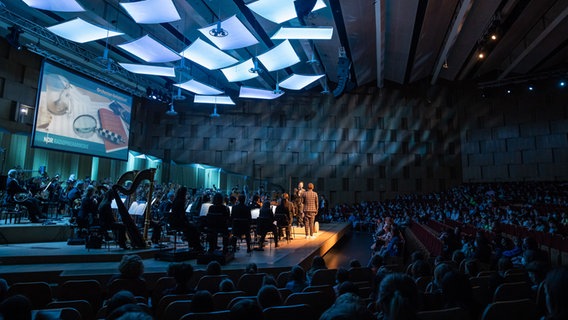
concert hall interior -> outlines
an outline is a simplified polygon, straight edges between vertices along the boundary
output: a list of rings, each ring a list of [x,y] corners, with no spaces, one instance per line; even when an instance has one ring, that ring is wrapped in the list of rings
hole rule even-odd
[[[337,317],[375,319],[568,319],[568,71],[568,0],[419,0],[0,0],[0,320],[16,317],[10,310],[29,312],[34,318],[88,319],[122,319],[134,316],[144,319],[328,319]]]

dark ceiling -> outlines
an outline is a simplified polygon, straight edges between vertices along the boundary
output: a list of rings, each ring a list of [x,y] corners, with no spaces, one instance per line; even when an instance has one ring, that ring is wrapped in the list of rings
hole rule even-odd
[[[327,84],[332,92],[338,85],[338,60],[340,47],[344,47],[351,64],[347,89],[362,85],[387,86],[392,83],[405,85],[422,81],[433,85],[441,81],[474,81],[484,87],[565,73],[568,54],[568,0],[380,0],[324,0],[327,7],[304,16],[303,22],[310,26],[333,26],[334,32],[331,40],[290,40],[302,62],[280,71],[280,79],[286,73],[312,74],[325,73],[327,77],[306,89],[321,91]],[[240,0],[173,0],[182,19],[176,22],[150,25],[136,24],[122,8],[117,0],[77,0],[87,11],[78,13],[51,12],[30,8],[22,0],[0,0],[0,28],[3,35],[9,34],[8,27],[18,25],[24,32],[19,39],[29,50],[56,57],[101,78],[108,78],[141,94],[147,86],[167,88],[168,78],[133,75],[114,66],[117,70],[105,73],[94,58],[102,55],[106,41],[76,44],[60,40],[44,28],[78,17],[101,26],[112,25],[126,35],[110,38],[110,56],[116,62],[142,63],[139,59],[115,46],[148,34],[175,51],[180,52],[199,37],[197,29],[235,14],[261,43],[255,46],[227,52],[241,61],[269,49],[278,44],[269,38],[280,26],[250,11],[246,5],[254,1]],[[210,71],[192,63],[191,74],[197,80],[219,87],[236,97],[240,85],[269,89],[274,88],[276,80],[273,73],[265,72],[258,78],[241,83],[228,83],[219,70]],[[296,18],[281,25],[298,26],[302,23]],[[306,63],[314,56],[320,63]],[[482,52],[486,55],[482,60],[477,57]],[[495,33],[497,40],[491,40],[490,36]]]

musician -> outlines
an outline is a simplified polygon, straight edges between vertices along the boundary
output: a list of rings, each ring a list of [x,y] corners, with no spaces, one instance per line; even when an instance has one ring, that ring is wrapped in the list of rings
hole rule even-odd
[[[91,226],[95,224],[96,220],[98,220],[97,216],[98,214],[98,202],[95,197],[95,192],[96,190],[94,186],[89,185],[86,190],[85,194],[81,200],[81,204],[77,214],[76,222],[78,227],[87,229]]]
[[[293,203],[289,201],[289,197],[288,193],[283,193],[282,195],[280,204],[276,207],[275,214],[275,218],[277,222],[278,227],[286,227],[286,239],[289,240],[291,239],[291,226],[295,212],[295,207]]]
[[[272,232],[274,236],[275,248],[279,247],[278,240],[277,226],[274,224],[275,218],[273,211],[272,212],[270,201],[266,200],[260,209],[259,216],[257,220],[257,229],[260,236],[260,242],[261,250],[263,250],[265,238],[268,232]]]
[[[165,199],[160,202],[156,211],[157,215],[153,217],[150,223],[152,230],[152,235],[151,240],[153,244],[159,244],[162,232],[162,228],[164,221],[168,221],[168,217],[170,214],[172,209],[173,201],[175,197],[175,192],[170,192],[166,195]]]
[[[104,230],[103,234],[104,234],[108,242],[108,230],[112,230],[115,235],[117,244],[124,249],[128,249],[128,246],[126,244],[126,229],[125,225],[116,221],[113,210],[111,205],[114,198],[114,190],[110,190],[105,193],[103,198],[98,207],[99,223],[102,230]]]
[[[223,241],[223,251],[224,253],[228,252],[229,240],[229,231],[228,229],[230,217],[230,212],[228,207],[223,202],[223,195],[220,193],[215,193],[213,197],[212,205],[209,207],[206,220],[207,222],[208,233],[207,238],[209,244],[209,248],[208,252],[211,253],[217,248],[217,240],[218,234],[221,234]]]
[[[171,213],[169,217],[169,224],[173,229],[182,231],[186,240],[188,241],[188,246],[192,248],[198,252],[203,252],[204,249],[200,242],[200,233],[198,228],[192,223],[188,219],[185,213],[185,206],[187,194],[187,187],[181,186],[177,191],[175,196],[173,200]]]
[[[84,183],[82,180],[78,180],[74,185],[73,188],[71,188],[67,194],[67,200],[68,204],[71,209],[71,217],[72,219],[76,219],[80,205],[80,200],[82,199],[83,193]]]
[[[33,223],[39,223],[43,222],[39,202],[36,198],[32,197],[31,193],[22,187],[17,179],[18,172],[15,168],[8,171],[8,175],[6,187],[7,198],[6,201],[12,203],[16,203],[22,205],[27,208],[28,216],[29,220]],[[14,196],[21,194],[27,194],[27,197],[23,197],[23,201],[17,201]]]
[[[240,237],[245,234],[245,236],[247,247],[247,252],[251,252],[251,234],[250,232],[252,220],[251,210],[246,204],[246,196],[242,194],[238,196],[238,203],[232,207],[231,216],[233,237]],[[237,238],[234,238],[233,242],[235,246]]]

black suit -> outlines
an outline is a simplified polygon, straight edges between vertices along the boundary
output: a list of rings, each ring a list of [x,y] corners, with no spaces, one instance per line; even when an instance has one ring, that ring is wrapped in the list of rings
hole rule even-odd
[[[232,207],[231,213],[232,227],[233,236],[238,237],[245,235],[247,246],[247,250],[250,251],[251,247],[251,238],[250,229],[252,221],[251,209],[243,203],[240,203]]]
[[[38,222],[41,214],[41,211],[38,200],[32,197],[30,197],[25,200],[21,202],[16,202],[14,199],[14,195],[21,193],[27,193],[27,190],[21,187],[18,181],[14,178],[8,177],[6,187],[6,192],[7,196],[6,201],[12,203],[17,203],[26,207],[30,221],[34,222]]]

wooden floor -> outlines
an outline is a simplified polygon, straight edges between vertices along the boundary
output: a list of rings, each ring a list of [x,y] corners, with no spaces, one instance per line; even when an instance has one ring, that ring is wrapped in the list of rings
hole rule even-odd
[[[155,255],[163,249],[156,248],[123,250],[115,246],[87,250],[85,246],[71,245],[61,242],[20,243],[0,245],[0,277],[9,278],[10,282],[40,280],[47,274],[54,276],[66,278],[80,278],[95,275],[102,277],[109,276],[117,272],[117,263],[124,254],[139,254],[144,260],[146,274],[164,274],[170,262],[153,259]],[[288,242],[282,241],[279,248],[275,248],[273,243],[266,246],[264,251],[254,251],[247,254],[245,241],[239,244],[239,249],[235,254],[235,258],[222,268],[226,271],[233,270],[240,273],[247,264],[254,262],[260,269],[274,273],[290,268],[290,266],[298,264],[305,267],[309,266],[314,255],[324,256],[331,263],[330,267],[335,267],[339,264],[346,264],[350,259],[357,258],[365,264],[368,256],[368,245],[370,241],[370,235],[366,233],[352,233],[349,223],[329,223],[322,224],[314,239],[305,239],[303,229],[295,228],[293,233],[294,239]],[[198,265],[196,260],[187,260],[197,269],[204,269],[206,265]],[[346,240],[348,249],[341,249]],[[350,245],[354,238],[356,243]],[[326,256],[328,252],[333,253]],[[34,232],[39,232],[34,228]]]

